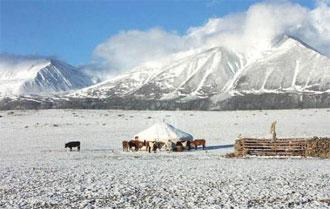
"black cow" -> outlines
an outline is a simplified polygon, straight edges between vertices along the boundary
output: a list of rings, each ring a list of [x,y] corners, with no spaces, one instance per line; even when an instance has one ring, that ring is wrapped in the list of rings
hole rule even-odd
[[[72,141],[70,142],[69,142],[65,144],[65,148],[70,148],[70,150],[71,152],[73,147],[77,147],[77,151],[80,151],[80,141]]]

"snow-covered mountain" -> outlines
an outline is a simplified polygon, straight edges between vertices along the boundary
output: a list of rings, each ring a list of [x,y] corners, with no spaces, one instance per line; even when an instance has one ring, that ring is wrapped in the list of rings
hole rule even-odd
[[[5,97],[25,95],[46,95],[52,93],[61,92],[85,87],[92,84],[90,78],[79,71],[74,67],[58,60],[45,58],[34,58],[6,56],[0,56],[0,97]]]
[[[200,52],[193,53],[185,57],[177,59],[174,56],[166,62],[159,65],[152,66],[145,64],[136,68],[131,71],[112,80],[107,81],[85,89],[80,90],[72,94],[73,97],[85,97],[104,98],[114,96],[118,97],[133,96],[137,98],[167,100],[181,98],[206,98],[224,91],[227,87],[228,81],[234,78],[234,76],[246,63],[245,59],[240,55],[220,47],[216,47]]]
[[[266,52],[263,57],[246,66],[238,73],[231,89],[243,93],[254,93],[258,94],[265,93],[284,93],[282,92],[317,93],[330,92],[330,59],[311,48],[304,43],[291,37],[287,37],[283,40],[272,49]]]
[[[0,108],[5,109],[26,107],[31,108],[109,108],[142,109],[201,109],[205,110],[254,109],[305,108],[330,107],[330,58],[320,53],[299,40],[291,37],[285,37],[268,50],[253,58],[222,47],[217,47],[206,49],[196,49],[178,53],[162,59],[143,64],[117,77],[95,85],[72,91],[67,94],[49,98],[41,97],[37,99],[29,97],[21,97],[15,100],[0,101]],[[49,60],[28,65],[23,69],[16,72],[15,68],[9,72],[2,73],[0,78],[8,83],[1,83],[0,89],[8,89],[20,93],[50,92],[61,91],[83,87],[90,83],[88,79],[76,72],[74,68],[64,64]]]
[[[251,94],[297,92],[321,93],[330,91],[330,59],[308,46],[302,42],[291,37],[286,37],[272,47],[255,60],[247,60],[242,55],[220,47],[210,49],[177,59],[173,58],[165,64],[153,66],[145,65],[140,66],[127,73],[116,78],[88,88],[77,91],[70,95],[75,97],[109,98],[114,97],[132,97],[145,100],[149,99],[164,100],[168,100],[179,99],[183,101],[208,98],[214,96],[220,98],[219,95],[227,94],[234,95]]]

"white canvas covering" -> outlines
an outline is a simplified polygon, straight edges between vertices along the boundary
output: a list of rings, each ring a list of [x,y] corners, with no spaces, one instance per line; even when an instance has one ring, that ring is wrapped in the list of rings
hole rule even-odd
[[[168,142],[168,140],[170,140],[174,142],[181,141],[189,141],[193,140],[193,136],[190,134],[178,129],[171,125],[165,122],[161,122],[155,124],[147,129],[135,135],[139,137],[139,140],[156,141]]]

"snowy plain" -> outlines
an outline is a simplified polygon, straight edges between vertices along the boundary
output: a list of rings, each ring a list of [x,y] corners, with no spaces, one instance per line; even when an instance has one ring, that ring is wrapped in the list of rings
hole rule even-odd
[[[109,110],[76,110],[0,111],[0,208],[330,208],[323,200],[330,200],[330,159],[304,158],[275,159],[261,158],[244,158],[234,159],[224,158],[225,154],[233,151],[233,144],[238,135],[261,137],[270,137],[269,128],[272,121],[278,120],[278,137],[296,137],[330,136],[330,109],[311,109],[307,110],[278,110],[214,112],[192,111],[131,111]],[[150,154],[145,152],[122,152],[120,141],[131,138],[135,134],[162,120],[166,121],[198,138],[205,138],[207,142],[207,149],[188,152],[176,153],[159,152]],[[81,152],[70,152],[64,149],[64,142],[78,140],[82,143]]]

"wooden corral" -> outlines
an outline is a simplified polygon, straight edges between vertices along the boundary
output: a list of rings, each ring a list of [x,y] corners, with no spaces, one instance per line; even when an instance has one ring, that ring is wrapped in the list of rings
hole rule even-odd
[[[330,158],[330,138],[324,138],[315,137],[311,138],[285,138],[273,140],[274,139],[243,138],[236,140],[235,145],[235,152],[227,156],[231,157],[240,157],[249,155],[258,156],[296,156],[313,157]]]

